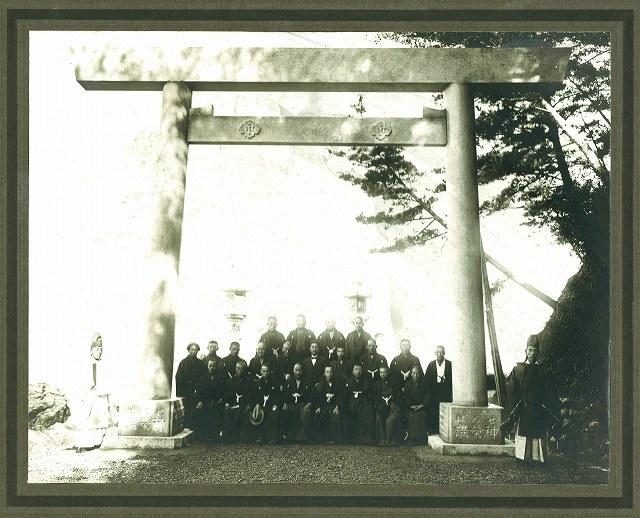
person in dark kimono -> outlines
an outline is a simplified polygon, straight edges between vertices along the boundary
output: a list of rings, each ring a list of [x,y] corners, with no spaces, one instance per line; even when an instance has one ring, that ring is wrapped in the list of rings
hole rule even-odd
[[[373,383],[377,382],[380,378],[379,371],[382,366],[388,367],[386,358],[377,352],[377,344],[375,339],[372,338],[367,341],[367,350],[361,359],[363,368],[363,375],[368,378]]]
[[[352,372],[353,365],[346,356],[346,346],[342,345],[337,347],[336,355],[336,359],[330,362],[330,364],[333,368],[334,378],[338,383],[345,385]]]
[[[246,442],[251,438],[249,427],[249,415],[252,409],[252,403],[254,400],[254,384],[247,374],[247,368],[245,360],[239,360],[236,364],[236,373],[232,378],[227,380],[225,389],[223,423],[223,440],[225,443]]]
[[[304,315],[298,315],[296,318],[296,328],[289,333],[287,340],[291,345],[291,352],[293,353],[293,357],[296,362],[301,361],[305,358],[310,355],[309,348],[312,342],[316,341],[316,338],[313,332],[306,328],[306,319]]]
[[[555,433],[560,428],[559,411],[559,402],[556,385],[549,367],[539,360],[540,350],[538,337],[532,334],[527,341],[525,361],[517,363],[507,379],[507,409],[513,408],[512,413],[516,427],[515,438],[516,458],[522,461],[530,461],[544,463],[548,461],[547,452],[547,443],[548,433],[550,429]],[[508,426],[502,425],[501,430],[505,433],[509,431],[513,424]]]
[[[352,442],[358,444],[373,444],[374,440],[374,410],[372,405],[370,389],[371,385],[370,380],[363,375],[363,370],[362,365],[356,364],[353,368],[353,373],[346,385],[346,405],[348,425],[348,439]]]
[[[403,392],[398,386],[389,379],[389,368],[386,366],[381,366],[379,370],[380,378],[374,385],[372,393],[372,399],[376,413],[376,425],[378,444],[382,446],[387,445],[394,445],[400,443],[403,437],[402,409],[403,401]]]
[[[272,363],[272,356],[279,356],[283,345],[285,341],[284,335],[276,329],[278,322],[276,316],[270,316],[267,322],[268,330],[260,336],[259,342],[264,343],[266,350],[266,355]]]
[[[233,378],[236,373],[236,365],[238,361],[247,362],[239,357],[240,344],[236,341],[232,341],[229,347],[230,352],[229,355],[223,358],[222,369],[225,376],[230,379]]]
[[[410,373],[410,380],[404,385],[404,406],[407,425],[407,442],[410,444],[424,444],[427,440],[426,417],[426,411],[425,407],[426,399],[426,385],[420,367],[412,366]]]
[[[330,366],[325,366],[324,379],[315,385],[315,414],[317,418],[316,424],[315,435],[318,441],[330,444],[340,443],[342,440],[342,414],[344,402],[344,388],[333,380],[333,368]]]
[[[176,396],[184,398],[183,402],[185,414],[184,421],[184,427],[191,429],[193,425],[192,420],[193,413],[197,402],[196,395],[196,390],[198,382],[206,370],[202,362],[197,356],[200,348],[197,343],[191,342],[187,347],[188,355],[180,362],[175,376],[176,386]]]
[[[301,362],[303,370],[303,377],[312,387],[324,377],[324,369],[328,363],[328,359],[318,354],[318,345],[316,342],[312,342],[310,346],[310,356],[306,358]]]
[[[345,344],[345,338],[343,334],[335,328],[335,321],[333,318],[329,318],[325,323],[326,329],[318,335],[317,340],[319,347],[319,354],[326,357],[330,363],[332,361],[337,357],[337,347]]]
[[[222,428],[222,423],[224,392],[224,382],[223,373],[219,370],[215,359],[210,359],[207,365],[207,372],[203,374],[198,383],[196,388],[197,400],[196,409],[194,415],[194,421],[196,436],[205,440],[215,441],[219,440],[219,436]]]
[[[249,375],[251,379],[256,380],[260,378],[262,371],[262,366],[266,363],[270,363],[267,357],[265,343],[259,342],[256,347],[256,353],[254,357],[250,360],[249,367]]]
[[[283,388],[283,404],[282,408],[283,424],[282,428],[283,434],[288,440],[300,442],[307,442],[309,439],[309,428],[311,421],[314,393],[312,389],[313,386],[303,379],[302,366],[300,363],[296,363],[293,368],[293,377],[286,382]]]
[[[351,361],[352,365],[360,361],[366,350],[367,341],[372,338],[370,334],[363,329],[364,321],[359,315],[354,320],[354,325],[355,329],[347,335],[345,341],[347,357]]]
[[[411,342],[407,339],[402,339],[400,342],[401,353],[393,359],[390,365],[390,378],[401,387],[411,379],[411,370],[414,366],[418,366],[421,376],[423,373],[421,363],[418,357],[410,353],[411,347]]]
[[[253,411],[256,412],[260,409],[264,412],[264,418],[257,430],[257,443],[267,442],[272,445],[280,440],[280,415],[282,404],[282,397],[280,385],[271,372],[270,364],[264,363],[261,368],[261,373],[260,378],[254,381],[255,385],[254,398],[254,407]]]
[[[222,369],[222,363],[223,365],[222,359],[218,356],[217,352],[219,347],[218,342],[214,340],[210,340],[207,347],[208,349],[208,353],[202,360],[204,367],[205,365],[205,371],[208,366],[209,360],[215,360],[218,369]]]
[[[291,346],[289,342],[285,342],[282,347],[281,353],[277,360],[278,367],[277,372],[277,376],[281,384],[283,385],[288,382],[291,377],[293,372],[293,368],[296,363],[291,352]]]
[[[426,404],[427,420],[427,430],[429,434],[437,434],[439,431],[439,408],[441,402],[452,402],[452,365],[450,361],[445,359],[445,348],[440,345],[435,350],[436,360],[431,361],[428,365],[425,374],[425,379],[427,387],[427,400]]]

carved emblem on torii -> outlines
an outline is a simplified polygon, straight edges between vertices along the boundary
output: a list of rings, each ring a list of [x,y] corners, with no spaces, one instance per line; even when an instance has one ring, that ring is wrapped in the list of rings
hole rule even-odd
[[[239,128],[240,133],[248,139],[252,139],[253,138],[260,133],[262,128],[259,124],[252,120],[248,120],[241,124]]]
[[[384,121],[378,121],[370,127],[371,135],[380,141],[385,140],[392,132],[392,127],[388,122]]]

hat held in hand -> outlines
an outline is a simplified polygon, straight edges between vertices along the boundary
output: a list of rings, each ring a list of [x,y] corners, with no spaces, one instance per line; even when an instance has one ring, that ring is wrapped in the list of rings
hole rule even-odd
[[[254,408],[249,417],[250,423],[255,426],[259,425],[263,422],[264,416],[264,412],[262,408],[258,407]]]

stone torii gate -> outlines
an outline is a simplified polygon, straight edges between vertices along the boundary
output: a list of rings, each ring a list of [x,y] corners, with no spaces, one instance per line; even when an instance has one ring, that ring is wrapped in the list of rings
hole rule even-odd
[[[186,48],[167,53],[157,49],[109,50],[102,54],[80,53],[75,78],[87,90],[162,90],[161,138],[163,155],[156,173],[156,214],[151,240],[155,289],[149,298],[146,355],[150,360],[145,377],[151,397],[157,400],[170,398],[173,367],[175,315],[173,297],[178,275],[187,161],[189,144],[266,144],[331,146],[358,145],[447,146],[448,241],[451,278],[451,341],[459,352],[453,375],[453,403],[440,405],[440,433],[445,442],[489,445],[503,443],[498,429],[502,409],[488,404],[480,236],[473,93],[478,89],[504,90],[505,95],[524,88],[548,92],[561,87],[571,51],[567,48],[433,49],[398,49]],[[424,109],[423,118],[240,117],[215,117],[212,108],[190,108],[193,90],[221,91],[388,92],[444,92],[445,110]],[[172,435],[177,429],[169,426],[165,434]]]

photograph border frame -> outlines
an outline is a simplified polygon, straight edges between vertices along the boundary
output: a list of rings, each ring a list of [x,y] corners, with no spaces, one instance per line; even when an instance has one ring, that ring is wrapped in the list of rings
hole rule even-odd
[[[638,188],[635,180],[638,148],[633,139],[637,123],[638,71],[633,68],[637,57],[638,3],[613,0],[604,10],[597,2],[540,1],[535,9],[524,9],[525,2],[480,2],[468,11],[459,0],[444,2],[401,1],[381,8],[376,2],[360,2],[357,7],[342,8],[335,0],[312,4],[301,2],[245,2],[231,10],[218,0],[203,10],[196,2],[184,2],[184,10],[169,9],[159,3],[144,1],[145,8],[131,10],[122,1],[120,7],[101,9],[98,2],[89,2],[90,7],[79,9],[74,1],[66,0],[49,10],[44,2],[3,2],[1,15],[6,37],[1,66],[6,72],[2,88],[6,121],[0,136],[7,163],[3,169],[1,235],[6,236],[4,271],[0,277],[0,293],[6,294],[6,309],[0,318],[0,327],[4,329],[0,373],[8,383],[1,400],[6,417],[2,426],[6,447],[2,454],[5,483],[2,487],[3,507],[12,512],[31,514],[35,508],[46,508],[53,514],[101,513],[132,512],[150,515],[184,506],[183,513],[191,513],[193,507],[209,507],[246,514],[250,511],[273,514],[282,508],[287,513],[305,514],[326,507],[370,514],[394,508],[429,508],[430,512],[459,515],[471,509],[512,513],[514,509],[550,514],[619,512],[632,514],[638,498],[633,499],[634,481],[638,469],[633,446],[638,437],[636,422],[638,398],[621,396],[633,394],[634,377],[638,372],[638,359],[633,350],[637,320],[633,303],[638,284],[633,268],[638,251],[633,245],[638,229]],[[168,495],[164,485],[132,485],[114,495],[114,484],[26,484],[27,417],[25,412],[28,388],[28,230],[28,30],[211,30],[278,31],[295,23],[298,31],[328,30],[373,32],[390,29],[370,28],[402,24],[406,31],[427,24],[431,27],[464,26],[464,30],[506,30],[486,27],[544,24],[546,30],[590,30],[609,25],[612,35],[612,120],[619,119],[621,124],[612,128],[612,171],[620,172],[620,181],[612,173],[611,280],[611,436],[622,439],[611,443],[611,481],[604,492],[600,486],[527,487],[528,497],[516,495],[524,486],[500,486],[506,496],[487,496],[485,486],[438,486],[439,496],[425,495],[423,486],[323,485],[323,496],[314,495],[308,487],[287,487],[286,493],[296,505],[282,502],[282,495],[272,496],[274,489],[282,493],[282,485],[245,484],[223,496],[198,496],[202,488],[172,486],[187,492],[185,496]],[[556,492],[572,489],[573,494],[560,498]],[[359,508],[363,502],[376,507]],[[581,29],[567,28],[578,23]]]

